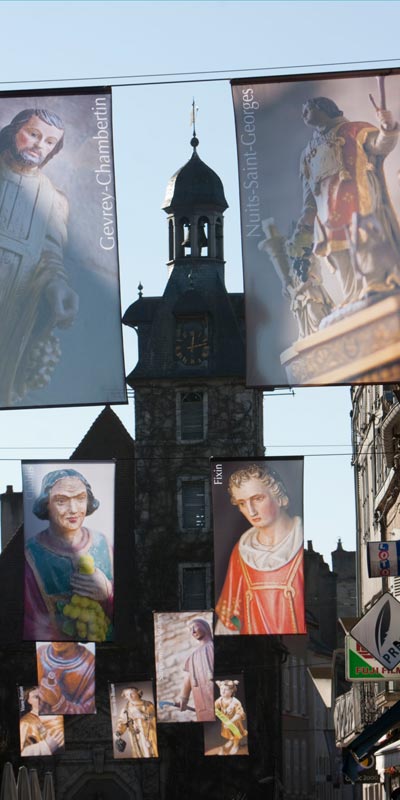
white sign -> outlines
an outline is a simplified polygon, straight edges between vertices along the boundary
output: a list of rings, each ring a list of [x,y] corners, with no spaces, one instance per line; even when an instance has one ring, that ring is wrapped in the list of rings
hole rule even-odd
[[[400,603],[389,593],[384,593],[374,605],[351,630],[350,634],[362,645],[385,667],[391,670],[395,668],[400,661]]]

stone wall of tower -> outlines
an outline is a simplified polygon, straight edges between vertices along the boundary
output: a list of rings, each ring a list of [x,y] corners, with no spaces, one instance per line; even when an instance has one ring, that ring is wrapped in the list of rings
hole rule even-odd
[[[164,382],[155,386],[137,387],[135,391],[136,447],[136,472],[135,485],[136,513],[135,536],[143,562],[141,573],[143,588],[150,608],[174,609],[178,601],[177,564],[182,561],[212,562],[212,520],[210,512],[207,527],[191,532],[181,533],[178,516],[179,477],[201,477],[209,481],[210,457],[241,457],[262,456],[264,452],[262,441],[262,393],[255,389],[247,389],[242,382],[216,380],[205,383],[196,382],[196,388],[207,390],[207,433],[204,441],[183,443],[178,440],[176,410],[177,392],[190,388],[182,382]],[[169,576],[168,582],[163,579],[166,570]]]
[[[202,476],[209,482],[211,456],[226,457],[259,457],[263,455],[262,394],[260,390],[246,388],[243,381],[206,379],[166,381],[135,387],[136,434],[135,439],[136,466],[135,489],[136,522],[135,526],[136,550],[142,610],[138,623],[148,647],[148,664],[141,663],[143,669],[153,670],[152,611],[173,611],[180,608],[179,579],[179,562],[213,563],[212,517],[209,513],[207,527],[192,531],[180,531],[178,504],[180,476]],[[160,777],[166,800],[180,800],[185,797],[229,798],[244,795],[251,800],[265,797],[265,787],[258,782],[261,776],[279,774],[281,758],[280,713],[280,665],[282,654],[278,636],[214,637],[216,676],[242,674],[246,695],[250,758],[203,758],[203,734],[198,725],[159,725],[159,746],[163,754]],[[207,432],[204,440],[190,443],[179,442],[176,409],[176,394],[194,387],[207,393]]]

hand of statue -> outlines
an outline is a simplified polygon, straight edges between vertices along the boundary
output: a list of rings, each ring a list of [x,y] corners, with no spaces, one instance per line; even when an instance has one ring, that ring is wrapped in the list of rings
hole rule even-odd
[[[66,328],[72,325],[79,309],[79,298],[75,291],[61,278],[55,278],[49,282],[46,288],[46,297],[49,304],[53,323],[59,328]]]
[[[391,131],[396,128],[396,124],[394,120],[392,112],[385,109],[376,109],[377,118],[380,126],[383,131]]]
[[[58,730],[49,735],[46,736],[46,742],[52,752],[59,748],[63,745],[64,741],[64,737],[63,730]]]
[[[62,692],[60,686],[56,684],[49,686],[45,678],[43,678],[41,683],[39,687],[39,697],[41,702],[53,706],[57,704],[61,698]]]
[[[306,251],[313,247],[313,234],[311,230],[304,228],[295,231],[291,239],[285,241],[285,246],[288,257],[292,260],[299,258],[303,258]]]
[[[109,599],[112,593],[112,587],[111,583],[100,569],[96,568],[92,574],[88,574],[74,573],[71,578],[71,586],[76,593],[93,600],[96,600],[100,602]]]

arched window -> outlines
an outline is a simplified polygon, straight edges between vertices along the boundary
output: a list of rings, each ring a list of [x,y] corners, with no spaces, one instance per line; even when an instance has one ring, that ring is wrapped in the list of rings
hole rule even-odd
[[[200,256],[208,256],[209,252],[209,221],[207,217],[203,216],[199,218],[198,225],[198,247]]]
[[[169,221],[168,228],[169,250],[169,260],[172,261],[174,257],[174,231],[173,222],[171,218]]]
[[[189,220],[187,218],[183,218],[180,222],[181,235],[181,239],[182,255],[186,256],[191,254],[192,249],[191,234],[191,228]]]
[[[216,253],[216,258],[223,260],[224,255],[223,250],[223,223],[221,219],[217,218],[215,226]]]
[[[202,441],[205,437],[205,402],[204,393],[199,391],[194,391],[190,392],[179,392],[178,405],[178,433],[181,441]]]

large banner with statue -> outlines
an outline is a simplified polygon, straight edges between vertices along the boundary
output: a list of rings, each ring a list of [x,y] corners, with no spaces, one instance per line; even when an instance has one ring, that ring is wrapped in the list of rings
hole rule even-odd
[[[114,593],[113,562],[115,462],[95,462],[67,461],[55,462],[23,461],[22,465],[25,551],[24,639],[36,641],[109,641],[113,639],[113,607]]]
[[[133,681],[126,683],[110,683],[109,692],[113,740],[113,755],[115,759],[136,758],[153,758],[158,757],[156,714],[152,681]]]
[[[95,691],[95,643],[61,642],[36,642],[36,649],[38,697],[39,695],[38,711],[39,715],[60,715],[96,714]]]
[[[400,380],[400,182],[400,75],[394,70],[388,77],[373,72],[278,77],[232,81],[238,151],[247,335],[247,383],[252,386],[284,386],[395,382]]]
[[[114,184],[111,95],[109,88],[74,91],[54,91],[0,95],[0,408],[83,405],[126,402],[121,324],[115,188]]]
[[[216,635],[241,635],[306,634],[304,599],[303,526],[303,457],[252,459],[211,458],[211,474],[214,533]]]
[[[19,721],[20,737],[20,756],[25,757],[50,756],[65,750],[64,724],[64,717],[60,715],[39,715],[39,686],[32,686],[26,687],[18,686]]]
[[[203,722],[215,720],[214,703],[214,646],[212,630],[213,618],[212,611],[168,612],[154,613],[154,637],[157,691],[157,722]]]
[[[244,685],[244,674],[234,675],[230,674],[215,680],[215,698],[214,705],[216,718],[214,722],[207,722],[203,724],[204,738],[204,756],[232,756],[249,755],[246,722],[246,709]]]

